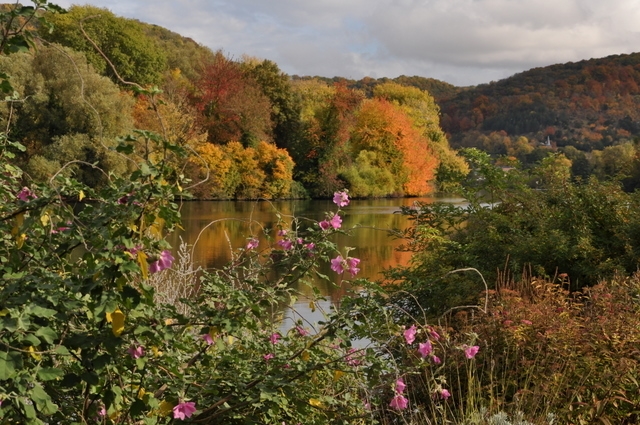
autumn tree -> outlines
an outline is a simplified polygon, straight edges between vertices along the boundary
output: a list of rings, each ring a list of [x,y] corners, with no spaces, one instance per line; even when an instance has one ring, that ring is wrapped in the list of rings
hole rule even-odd
[[[221,52],[217,52],[213,61],[207,65],[194,86],[192,101],[199,113],[201,126],[208,131],[209,139],[211,143],[223,144],[232,141],[239,141],[245,146],[255,146],[260,140],[272,141],[271,103],[255,80],[247,77],[239,64],[225,57]]]

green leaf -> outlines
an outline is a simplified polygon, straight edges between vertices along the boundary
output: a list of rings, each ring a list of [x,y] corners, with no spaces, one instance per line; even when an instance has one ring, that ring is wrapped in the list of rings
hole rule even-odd
[[[40,380],[45,381],[53,380],[61,377],[64,376],[64,372],[62,369],[54,368],[43,368],[38,370],[37,375]]]
[[[15,376],[16,370],[22,368],[22,355],[18,352],[13,351],[11,352],[0,352],[0,381],[10,379]]]
[[[28,346],[32,346],[36,347],[40,345],[41,342],[35,335],[31,334],[27,334],[22,340],[23,343]]]
[[[36,384],[33,389],[31,393],[31,398],[34,403],[39,411],[43,414],[48,416],[54,413],[58,410],[57,406],[52,402],[50,397],[42,387],[38,384]]]
[[[52,329],[49,327],[45,327],[38,329],[35,333],[35,335],[41,338],[50,344],[53,344],[54,342],[58,337],[57,333]],[[62,354],[68,354],[68,350],[66,353],[59,353]]]
[[[39,306],[35,305],[37,306],[32,306],[26,311],[30,311],[31,314],[37,317],[47,318],[51,317],[57,313],[57,311],[52,309],[46,308]]]

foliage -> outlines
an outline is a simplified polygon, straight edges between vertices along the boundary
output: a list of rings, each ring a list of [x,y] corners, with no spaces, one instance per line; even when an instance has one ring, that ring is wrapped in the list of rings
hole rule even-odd
[[[80,6],[74,5],[69,9],[68,13],[53,15],[48,18],[56,29],[50,33],[41,33],[40,36],[49,41],[61,44],[85,54],[89,62],[99,73],[110,77],[117,83],[122,82],[116,77],[115,70],[126,81],[131,81],[142,85],[157,84],[166,69],[166,56],[156,41],[145,34],[143,25],[135,20],[118,17],[108,10],[90,6]],[[109,64],[102,54],[106,55],[113,67]],[[98,52],[93,43],[99,48],[102,53]]]
[[[42,179],[47,179],[64,164],[73,159],[90,164],[97,164],[107,172],[121,173],[126,170],[125,161],[111,150],[113,146],[112,137],[129,132],[132,126],[130,115],[132,99],[108,79],[97,74],[87,64],[84,55],[56,45],[40,47],[35,54],[22,53],[0,58],[0,69],[11,75],[16,96],[2,105],[2,126],[10,129],[13,140],[18,140],[26,146],[26,151],[20,158],[30,172]],[[76,163],[73,167],[79,179],[93,186],[102,180],[89,166]]]
[[[617,272],[630,273],[638,268],[637,255],[639,249],[637,235],[640,218],[636,213],[638,197],[624,193],[619,184],[599,182],[593,179],[583,183],[572,183],[550,171],[545,164],[533,173],[543,190],[529,188],[525,183],[532,178],[514,169],[506,173],[492,164],[488,155],[474,150],[465,151],[471,170],[462,192],[466,199],[466,205],[426,204],[402,210],[414,222],[404,235],[407,240],[404,248],[415,253],[410,266],[391,271],[388,277],[403,281],[407,289],[417,294],[420,301],[430,314],[437,314],[453,306],[471,302],[478,287],[474,281],[458,276],[441,277],[451,270],[466,267],[476,268],[492,283],[502,273],[511,276],[518,276],[524,272],[537,276],[552,277],[561,273],[567,273],[572,289],[595,284],[601,279],[610,278]]]
[[[617,277],[573,296],[560,287],[568,279],[562,275],[554,282],[534,279],[521,285],[501,287],[499,291],[490,293],[489,315],[479,315],[467,322],[481,341],[487,341],[478,357],[479,391],[488,394],[495,406],[502,409],[525,411],[531,417],[543,417],[552,412],[559,423],[604,423],[629,424],[637,422],[640,399],[637,382],[638,360],[634,353],[640,334],[634,318],[637,314],[638,277],[627,278]]]

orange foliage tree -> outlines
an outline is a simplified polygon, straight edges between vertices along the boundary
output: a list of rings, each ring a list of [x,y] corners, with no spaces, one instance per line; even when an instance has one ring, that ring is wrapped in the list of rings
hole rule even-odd
[[[376,152],[374,166],[389,170],[393,176],[395,181],[394,194],[402,194],[412,196],[428,193],[431,189],[429,182],[434,179],[438,162],[429,146],[429,142],[414,125],[409,116],[398,106],[386,100],[380,99],[371,99],[362,103],[356,117],[356,122],[351,135],[351,147],[355,157],[362,151]]]

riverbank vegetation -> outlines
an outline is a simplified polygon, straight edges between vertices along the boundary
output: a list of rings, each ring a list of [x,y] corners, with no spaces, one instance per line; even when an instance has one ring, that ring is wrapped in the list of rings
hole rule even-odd
[[[265,90],[262,94],[283,107],[269,112],[273,127],[261,125],[267,115],[245,126],[238,139],[216,145],[195,119],[184,110],[211,109],[219,103],[194,103],[180,90],[182,74],[172,73],[174,91],[158,92],[110,75],[95,75],[88,63],[102,60],[54,45],[40,46],[36,54],[16,53],[29,47],[31,32],[20,32],[43,11],[58,9],[38,0],[33,8],[18,6],[1,16],[5,26],[2,62],[15,76],[1,84],[9,92],[22,89],[29,97],[7,99],[0,154],[0,420],[10,424],[165,424],[178,422],[240,424],[637,424],[640,396],[638,381],[640,329],[636,320],[639,310],[637,195],[622,191],[621,181],[578,180],[571,173],[571,161],[561,154],[547,156],[533,168],[497,166],[489,155],[471,148],[453,156],[438,126],[432,99],[423,92],[394,84],[378,85],[371,98],[340,85],[332,87],[309,81],[289,90],[309,90],[300,129],[336,143],[303,145],[311,150],[295,151],[260,139],[293,126],[285,98]],[[292,161],[299,157],[318,162],[307,189],[331,195],[335,206],[319,221],[279,214],[273,229],[262,229],[258,223],[226,267],[208,271],[192,263],[189,246],[170,247],[164,237],[180,226],[180,202],[207,183],[210,191],[242,191],[257,196],[287,190],[277,176],[296,174]],[[350,232],[341,225],[353,192],[334,188],[344,180],[357,195],[421,191],[424,183],[415,175],[423,166],[426,172],[447,174],[447,183],[469,202],[464,208],[438,204],[413,206],[402,211],[414,220],[402,237],[413,258],[410,265],[389,270],[384,281],[373,282],[357,278],[362,262],[351,249],[332,243],[331,235]],[[313,287],[316,278],[352,284],[353,293],[324,313],[318,324],[297,316],[282,325],[282,310],[302,295],[292,288],[295,281]],[[241,76],[254,75],[254,84],[240,87],[258,97],[268,76],[277,76],[269,62],[245,61]],[[208,168],[209,184],[199,178],[206,164],[227,164],[235,186],[214,167]],[[127,70],[154,81],[162,75],[131,63]],[[322,309],[322,298],[316,291],[309,300],[310,309]],[[124,36],[143,33],[108,22]],[[320,273],[319,262],[329,262],[332,276]],[[107,113],[114,104],[131,115]],[[408,162],[406,152],[426,153]],[[122,89],[123,84],[135,88],[136,96]],[[63,28],[67,17],[51,19]],[[147,128],[135,131],[135,119]],[[231,124],[219,132],[239,130]],[[69,73],[63,82],[56,71]],[[213,94],[202,89],[201,100]],[[264,231],[266,243],[256,237]]]

